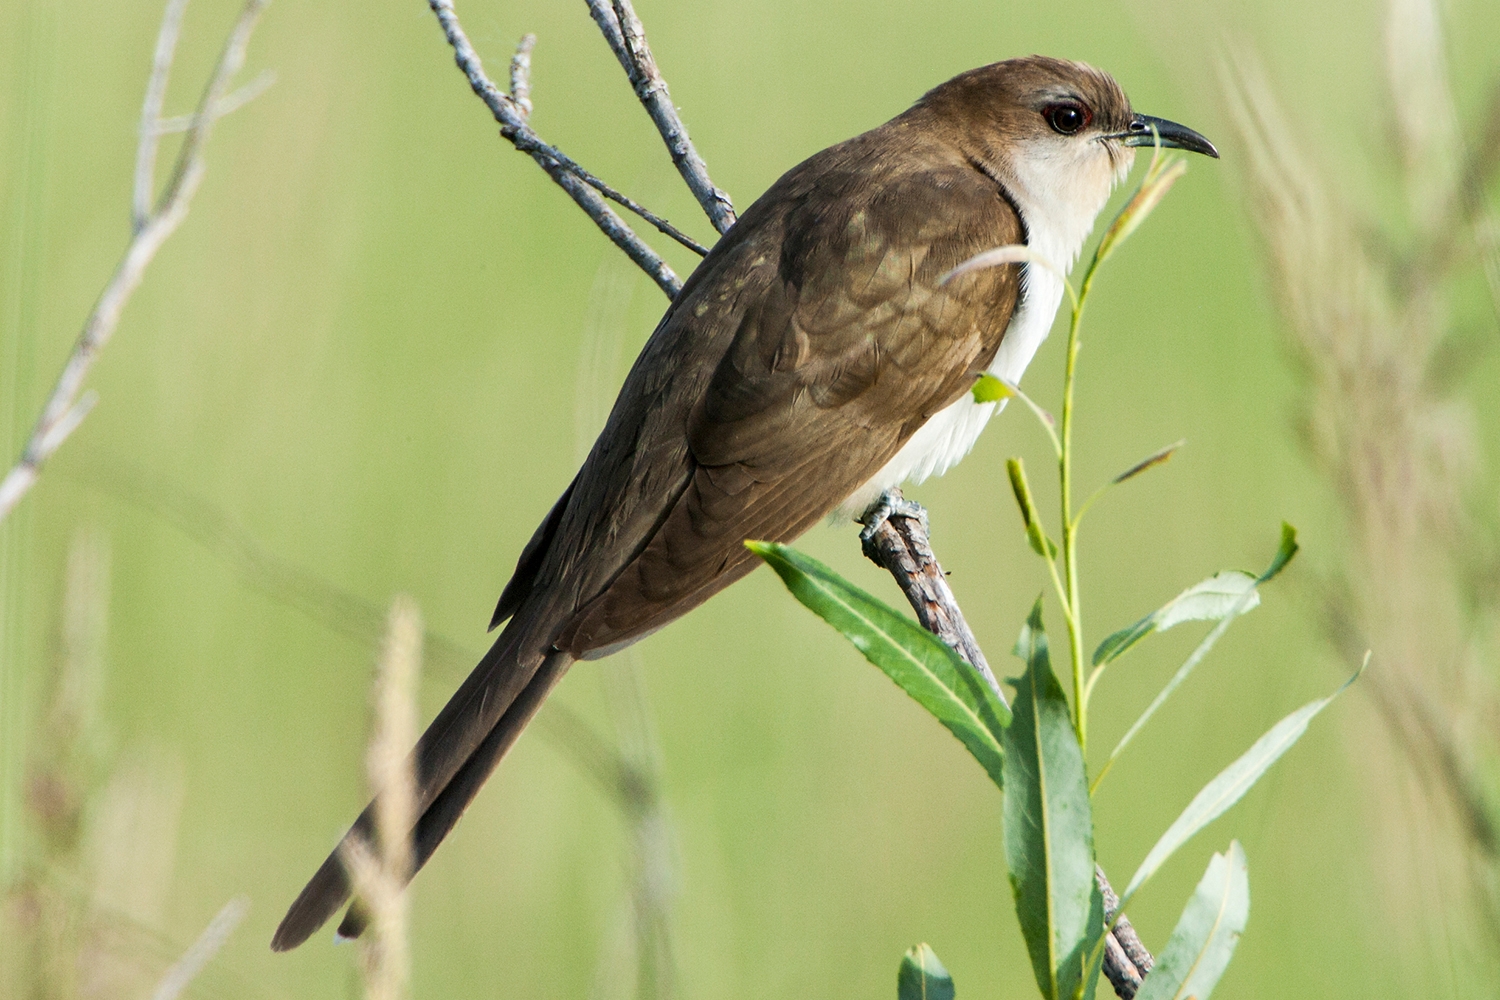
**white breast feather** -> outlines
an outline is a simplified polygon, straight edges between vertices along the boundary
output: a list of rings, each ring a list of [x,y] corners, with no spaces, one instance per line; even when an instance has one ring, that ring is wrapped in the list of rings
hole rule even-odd
[[[1058,163],[1047,157],[1016,158],[1012,195],[1026,225],[1029,246],[1057,268],[1070,271],[1114,183],[1129,169],[1127,160],[1119,170],[1103,155],[1100,164]],[[932,475],[941,475],[968,454],[990,418],[1004,403],[977,403],[968,393],[929,419],[877,474],[836,509],[834,518],[857,518],[885,489],[907,482],[919,483]],[[1064,293],[1063,280],[1048,267],[1024,265],[1019,300],[988,372],[1006,381],[1017,383],[1051,328]],[[1072,178],[1072,184],[1058,184],[1061,178]]]

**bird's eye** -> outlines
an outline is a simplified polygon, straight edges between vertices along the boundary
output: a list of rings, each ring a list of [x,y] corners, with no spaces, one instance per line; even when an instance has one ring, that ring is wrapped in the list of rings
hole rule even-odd
[[[1092,118],[1092,113],[1087,106],[1074,103],[1062,103],[1049,106],[1043,110],[1043,116],[1053,130],[1064,135],[1071,135],[1088,125]]]

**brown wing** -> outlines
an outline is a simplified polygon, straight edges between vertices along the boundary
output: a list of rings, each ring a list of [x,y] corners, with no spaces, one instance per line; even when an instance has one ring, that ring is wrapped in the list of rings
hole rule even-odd
[[[1017,299],[1016,268],[992,269],[939,287],[942,274],[980,250],[1025,240],[1020,220],[994,183],[967,163],[919,150],[892,158],[888,136],[876,162],[860,138],[826,152],[783,178],[740,223],[753,233],[696,275],[627,380],[621,402],[577,482],[554,539],[553,573],[577,576],[575,611],[553,640],[556,646],[579,657],[617,647],[667,623],[754,568],[744,538],[792,539],[823,518],[878,471],[926,420],[967,392],[994,356]]]

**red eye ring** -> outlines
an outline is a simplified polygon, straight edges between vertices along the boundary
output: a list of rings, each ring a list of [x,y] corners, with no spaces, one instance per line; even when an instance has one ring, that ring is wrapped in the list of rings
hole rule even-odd
[[[1071,135],[1090,125],[1093,116],[1091,109],[1080,103],[1066,102],[1047,106],[1042,113],[1045,120],[1054,131],[1063,135]]]

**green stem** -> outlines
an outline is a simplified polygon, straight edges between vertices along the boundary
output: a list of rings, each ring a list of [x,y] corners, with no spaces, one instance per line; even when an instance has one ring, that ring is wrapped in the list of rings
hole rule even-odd
[[[1077,560],[1077,534],[1079,522],[1072,509],[1072,430],[1075,378],[1081,320],[1089,291],[1098,262],[1097,253],[1090,263],[1073,304],[1066,351],[1064,392],[1060,425],[1059,469],[1061,517],[1061,549],[1065,590],[1065,618],[1068,630],[1074,694],[1073,703],[1073,722],[1080,746],[1086,750],[1088,691],[1084,674],[1083,641]]]

